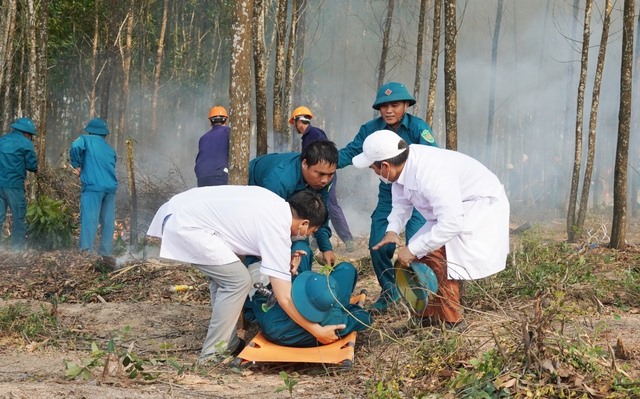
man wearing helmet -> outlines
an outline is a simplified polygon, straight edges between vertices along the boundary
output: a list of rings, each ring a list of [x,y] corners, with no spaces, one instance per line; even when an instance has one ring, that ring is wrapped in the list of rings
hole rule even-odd
[[[352,164],[353,157],[362,153],[364,140],[374,132],[385,129],[393,131],[409,144],[421,144],[433,146],[437,146],[429,125],[419,117],[407,113],[407,109],[416,103],[415,99],[403,84],[396,82],[388,82],[380,87],[372,107],[380,112],[380,117],[374,119],[361,126],[359,131],[352,141],[339,151],[339,158],[338,169]],[[377,301],[373,304],[372,309],[379,311],[385,311],[389,305],[395,302],[400,298],[396,287],[392,261],[395,249],[395,244],[387,244],[375,250],[370,250],[373,267],[381,287],[381,293]],[[380,242],[385,235],[388,224],[387,218],[392,210],[391,191],[391,184],[382,177],[379,186],[378,203],[371,217],[372,221],[369,242],[370,248]],[[424,224],[426,220],[414,209],[411,217],[406,226],[406,238],[407,242]]]
[[[11,232],[11,241],[13,250],[19,250],[23,249],[27,229],[25,221],[26,209],[26,203],[24,182],[26,177],[26,171],[37,172],[38,168],[37,158],[32,140],[36,132],[33,121],[27,117],[17,119],[11,126],[12,130],[0,138],[0,187],[0,237],[6,213],[8,207],[13,217],[13,222]]]
[[[100,242],[98,252],[110,267],[116,266],[111,258],[115,219],[115,195],[118,184],[115,167],[117,158],[116,151],[106,142],[106,137],[109,133],[106,121],[100,118],[92,118],[83,130],[89,134],[82,134],[72,144],[70,150],[70,161],[80,178],[82,186],[80,204],[81,229],[80,233],[79,249],[93,253],[98,224],[101,226]]]
[[[215,106],[210,109],[208,118],[212,128],[199,139],[199,150],[197,155],[194,169],[196,174],[198,187],[224,185],[228,183],[229,127],[227,126],[228,116],[226,109],[221,106]]]
[[[327,141],[328,137],[323,130],[311,125],[311,120],[313,119],[313,115],[310,109],[304,106],[300,106],[294,110],[289,120],[289,124],[293,125],[296,129],[297,133],[301,135],[301,148],[303,151],[312,143],[316,141]],[[331,222],[336,232],[345,245],[348,252],[351,252],[356,248],[346,219],[342,210],[337,200],[336,186],[337,182],[337,173],[334,177],[329,189],[329,210]]]

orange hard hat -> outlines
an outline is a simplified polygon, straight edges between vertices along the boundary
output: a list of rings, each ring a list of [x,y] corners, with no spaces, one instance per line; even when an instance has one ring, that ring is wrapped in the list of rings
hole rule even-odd
[[[221,106],[215,106],[210,109],[208,118],[219,117],[223,117],[228,118],[228,116],[227,112],[225,108]]]
[[[295,108],[290,118],[289,119],[289,124],[293,124],[295,119],[299,117],[304,116],[309,120],[313,118],[313,115],[309,108],[303,106],[302,106]]]

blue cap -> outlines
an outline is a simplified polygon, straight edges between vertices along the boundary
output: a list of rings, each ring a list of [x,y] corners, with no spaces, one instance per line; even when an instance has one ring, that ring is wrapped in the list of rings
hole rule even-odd
[[[400,294],[410,306],[413,312],[421,316],[426,309],[430,295],[434,295],[438,289],[438,283],[437,278],[433,270],[425,264],[417,262],[412,262],[408,268],[402,267],[396,267],[395,274],[397,287]]]
[[[24,133],[29,133],[27,134],[35,135],[36,133],[35,126],[31,118],[26,117],[22,117],[22,118],[17,119],[14,123],[10,125],[14,129]]]
[[[100,118],[92,118],[89,122],[84,129],[87,132],[93,134],[105,136],[109,134],[109,130],[108,130],[106,121]]]
[[[336,317],[341,308],[337,298],[338,296],[337,283],[335,279],[331,276],[311,271],[306,271],[299,274],[293,281],[291,295],[294,304],[299,313],[309,321],[319,323],[324,325],[340,323]]]
[[[379,110],[382,104],[393,102],[402,101],[408,101],[410,106],[413,106],[416,102],[415,98],[410,94],[408,90],[403,84],[396,82],[388,82],[380,87],[377,92],[376,99],[372,107],[377,110]]]

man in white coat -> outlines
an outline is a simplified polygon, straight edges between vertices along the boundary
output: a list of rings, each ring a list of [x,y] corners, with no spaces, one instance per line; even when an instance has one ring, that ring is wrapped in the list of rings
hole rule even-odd
[[[209,278],[212,315],[199,360],[200,363],[215,359],[217,354],[229,352],[235,356],[244,348],[244,341],[237,336],[236,325],[246,298],[252,286],[252,279],[248,270],[237,255],[252,255],[261,257],[260,272],[268,277],[278,303],[289,317],[324,344],[337,341],[336,330],[344,329],[345,325],[321,325],[307,320],[296,310],[291,297],[291,279],[296,273],[300,260],[299,254],[291,252],[291,236],[309,236],[327,221],[328,212],[321,197],[310,191],[300,191],[286,201],[269,190],[255,186],[212,186],[191,189],[173,197],[158,210],[146,234],[162,238],[159,257],[191,263]]]
[[[460,280],[473,280],[489,276],[504,269],[509,249],[509,204],[504,188],[496,176],[478,161],[462,153],[418,144],[407,145],[397,133],[387,130],[380,130],[367,137],[363,144],[363,152],[353,158],[353,165],[359,168],[372,168],[382,181],[392,182],[392,210],[388,218],[389,225],[382,240],[371,249],[375,250],[389,243],[396,243],[399,263],[405,268],[414,260],[427,264],[433,269],[438,279],[437,297],[429,301],[422,320],[423,326],[445,323],[449,328],[463,321],[460,299]],[[426,222],[405,247],[399,236],[411,215],[413,207],[425,217]]]

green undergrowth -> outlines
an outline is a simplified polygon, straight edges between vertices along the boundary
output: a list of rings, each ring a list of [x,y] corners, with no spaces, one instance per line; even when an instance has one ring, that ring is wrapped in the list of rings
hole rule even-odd
[[[611,341],[609,324],[630,307],[638,305],[640,297],[640,253],[633,250],[616,251],[594,243],[571,244],[546,240],[534,230],[512,239],[513,245],[506,270],[490,278],[464,283],[463,303],[470,326],[464,332],[435,329],[419,329],[396,339],[406,350],[396,357],[404,359],[376,368],[367,383],[367,398],[583,398],[598,397],[617,398],[640,397],[640,384],[633,378],[638,376],[637,363],[616,356],[617,349]],[[389,339],[383,338],[382,348]]]

